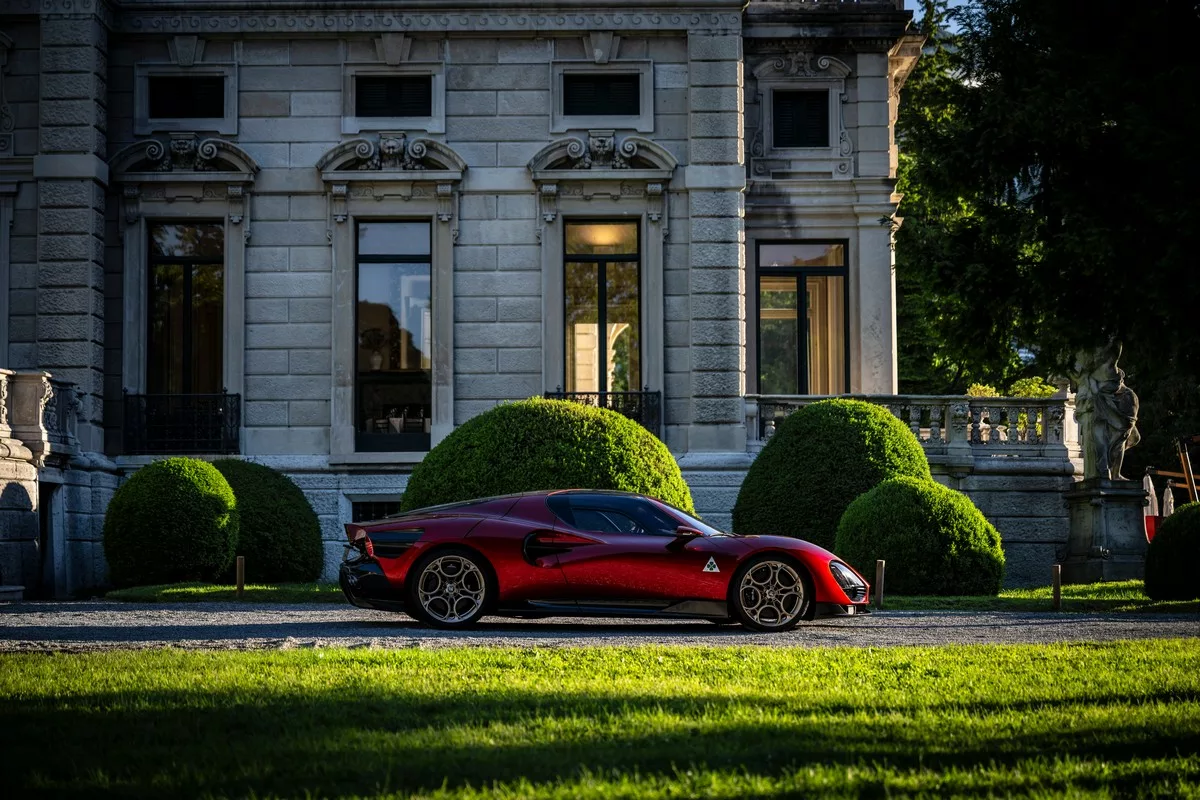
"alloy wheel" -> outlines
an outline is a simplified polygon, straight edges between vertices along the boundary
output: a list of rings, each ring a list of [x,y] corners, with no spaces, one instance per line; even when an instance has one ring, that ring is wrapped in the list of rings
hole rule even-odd
[[[790,564],[775,560],[766,560],[754,565],[744,573],[738,588],[738,599],[743,613],[754,625],[763,629],[775,629],[788,627],[801,615],[805,606],[805,585],[799,574]]]
[[[434,559],[422,570],[417,586],[417,597],[423,611],[438,622],[451,625],[468,621],[476,614],[484,603],[487,583],[481,569],[468,558],[458,555],[445,555]]]

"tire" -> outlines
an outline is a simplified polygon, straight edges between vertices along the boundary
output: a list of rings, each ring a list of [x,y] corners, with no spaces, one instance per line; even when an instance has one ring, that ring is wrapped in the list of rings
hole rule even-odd
[[[796,561],[778,554],[764,554],[752,558],[736,571],[730,585],[729,605],[735,617],[748,629],[766,632],[783,632],[795,628],[799,621],[807,617],[813,602],[812,584],[806,570]]]
[[[496,585],[490,565],[479,553],[464,547],[449,547],[435,550],[421,557],[411,568],[406,583],[407,611],[418,620],[432,627],[451,630],[468,628],[474,625],[494,603],[497,593]]]

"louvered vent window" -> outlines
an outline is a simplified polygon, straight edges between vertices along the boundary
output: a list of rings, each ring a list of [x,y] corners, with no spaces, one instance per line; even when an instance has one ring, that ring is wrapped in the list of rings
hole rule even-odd
[[[829,93],[825,90],[815,91],[775,91],[773,95],[773,142],[775,148],[813,148],[829,146]]]
[[[563,76],[563,112],[565,116],[636,116],[640,114],[640,74],[568,74]]]
[[[416,75],[411,76],[358,76],[355,80],[355,116],[360,117],[392,118],[409,117],[432,117],[432,75]]]
[[[215,119],[225,117],[225,77],[220,75],[185,76],[174,75],[170,76],[148,76],[148,116],[152,119]]]
[[[401,513],[401,501],[362,501],[352,503],[352,522],[363,522],[384,519],[390,515]]]

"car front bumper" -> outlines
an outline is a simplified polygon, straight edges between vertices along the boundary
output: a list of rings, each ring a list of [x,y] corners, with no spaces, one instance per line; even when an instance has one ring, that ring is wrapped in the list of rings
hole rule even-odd
[[[858,616],[872,613],[869,603],[848,604],[824,603],[815,603],[813,619],[847,616]]]

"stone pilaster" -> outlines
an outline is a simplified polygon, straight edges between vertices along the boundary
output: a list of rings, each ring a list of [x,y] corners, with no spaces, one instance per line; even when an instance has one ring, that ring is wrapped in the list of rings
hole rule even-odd
[[[689,163],[687,175],[691,253],[690,273],[692,418],[687,440],[689,451],[744,451],[746,440],[744,404],[746,358],[744,216],[744,127],[742,109],[743,63],[740,30],[727,33],[689,33]]]
[[[34,176],[38,183],[36,348],[38,366],[79,386],[81,404],[79,424],[79,441],[84,451],[102,451],[102,421],[104,305],[103,266],[104,190],[107,180],[106,125],[107,30],[95,15],[44,14],[41,19],[39,114],[39,155],[35,158]]]

